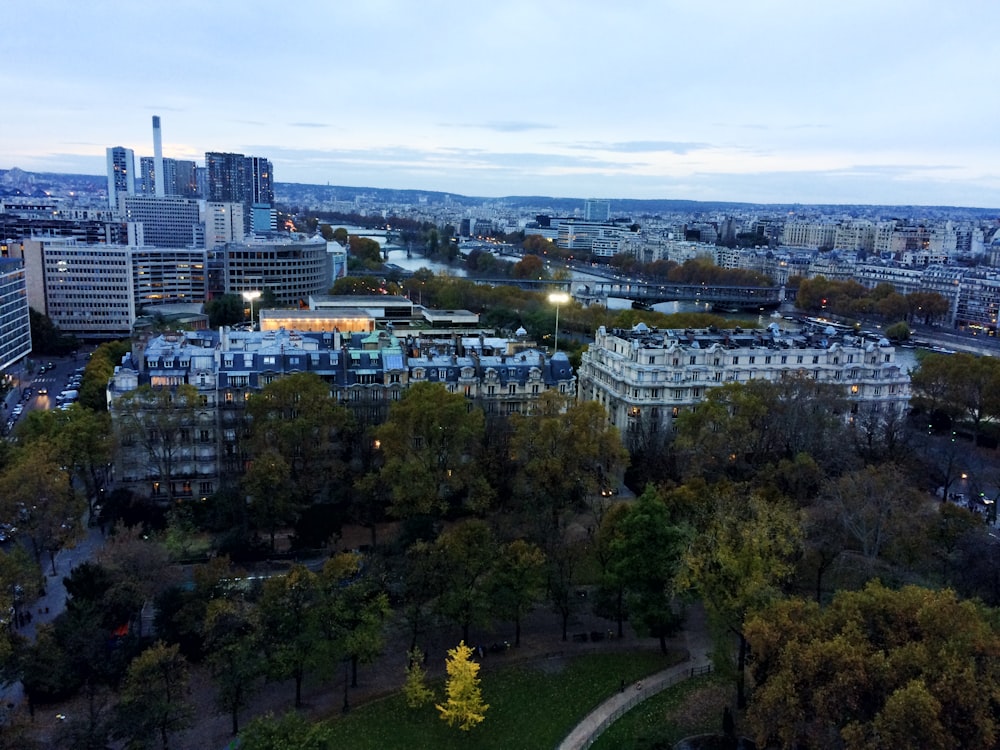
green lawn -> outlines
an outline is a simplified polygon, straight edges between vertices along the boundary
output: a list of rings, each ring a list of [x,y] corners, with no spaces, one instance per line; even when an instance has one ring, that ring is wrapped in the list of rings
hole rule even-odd
[[[432,704],[416,710],[407,707],[400,694],[358,708],[346,716],[329,720],[334,741],[331,746],[348,750],[449,750],[455,748],[474,748],[478,750],[534,750],[554,748],[576,723],[594,707],[619,689],[622,680],[631,682],[676,663],[678,656],[663,657],[657,654],[609,653],[580,656],[565,661],[560,659],[514,667],[482,676],[483,697],[490,706],[483,724],[468,732],[445,725]],[[439,683],[436,687],[440,699],[443,688]]]
[[[657,746],[652,743],[653,739],[669,742],[668,747],[687,736],[722,731],[722,713],[726,698],[731,692],[730,682],[716,675],[685,680],[641,703],[609,727],[592,746],[592,750],[637,750]]]

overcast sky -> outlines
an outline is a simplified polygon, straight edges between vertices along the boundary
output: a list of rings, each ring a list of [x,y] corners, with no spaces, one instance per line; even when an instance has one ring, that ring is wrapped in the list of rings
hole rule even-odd
[[[167,0],[24,0],[4,3],[0,73],[0,168],[104,174],[106,146],[129,146],[138,155],[152,155],[151,115],[161,115],[164,156],[204,161],[204,151],[234,151],[271,158],[277,181],[436,190],[479,196],[533,195],[782,202],[1000,206],[1000,3],[995,0],[397,0]]]

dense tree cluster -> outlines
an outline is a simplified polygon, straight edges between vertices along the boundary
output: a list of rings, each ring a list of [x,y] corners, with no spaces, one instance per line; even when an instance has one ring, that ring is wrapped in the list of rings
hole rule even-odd
[[[314,685],[345,679],[345,692],[384,650],[390,625],[408,642],[407,694],[417,706],[431,701],[417,650],[432,625],[449,628],[455,643],[470,644],[483,628],[507,627],[516,648],[525,616],[544,605],[564,640],[574,613],[588,606],[623,632],[626,624],[665,647],[694,599],[704,603],[716,641],[716,665],[733,679],[735,701],[757,738],[787,747],[909,747],[917,731],[932,747],[996,746],[996,695],[970,686],[996,683],[1000,549],[980,516],[947,500],[949,487],[973,467],[984,489],[1000,479],[990,450],[963,438],[988,435],[999,410],[992,359],[927,356],[913,379],[917,419],[849,404],[840,390],[802,377],[724,385],[677,418],[672,434],[647,436],[630,458],[600,406],[546,393],[529,415],[494,415],[438,384],[420,383],[389,404],[383,424],[363,424],[313,375],[278,378],[248,400],[239,433],[240,480],[198,503],[166,497],[171,510],[122,498],[105,502],[121,519],[101,555],[68,576],[68,609],[30,645],[12,636],[0,641],[6,679],[21,678],[35,703],[79,692],[89,703],[88,715],[67,728],[89,748],[111,741],[166,744],[192,717],[185,686],[194,668],[213,676],[218,709],[229,715],[235,733],[252,696],[268,681],[289,681],[288,700],[300,704]],[[23,519],[24,555],[0,554],[0,611],[17,604],[14,583],[36,591],[57,550],[72,543],[111,449],[107,415],[77,406],[65,412],[33,413],[18,427],[17,442],[0,449],[0,511]],[[169,392],[142,388],[120,404],[123,441],[168,476],[185,426],[199,409],[196,394],[182,386]],[[544,303],[515,289],[493,290],[419,273],[405,285],[444,306],[490,309],[510,326],[547,315]],[[450,658],[455,680],[439,703],[442,717],[465,729],[490,719],[461,647]],[[293,718],[253,721],[242,739],[245,747],[324,746],[324,731]],[[348,523],[369,527],[372,543],[362,552],[330,554],[330,544]],[[87,376],[101,377],[116,357],[108,344],[88,365]],[[613,494],[631,461],[628,479],[638,497],[623,501]],[[592,325],[598,313],[566,308],[571,325]],[[282,560],[259,577],[243,570],[265,558]],[[172,563],[182,557],[193,567],[184,581]],[[141,615],[155,602],[155,637]],[[318,556],[325,562],[306,567],[295,556]],[[398,522],[397,534],[376,533],[389,520]]]
[[[914,292],[905,295],[898,293],[891,284],[883,283],[871,290],[854,281],[835,281],[819,276],[814,278],[797,280],[796,306],[800,309],[811,312],[825,312],[850,317],[877,317],[888,322],[902,321],[912,323],[931,324],[943,318],[949,312],[949,303],[942,295],[931,292]]]

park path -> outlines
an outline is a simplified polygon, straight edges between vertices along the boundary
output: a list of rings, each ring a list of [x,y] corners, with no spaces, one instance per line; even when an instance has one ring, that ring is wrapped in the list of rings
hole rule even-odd
[[[712,644],[703,607],[699,604],[688,610],[685,631],[681,640],[688,653],[687,659],[671,667],[649,676],[641,681],[624,686],[622,691],[614,695],[596,708],[579,723],[558,746],[558,750],[584,750],[592,745],[604,730],[629,710],[643,701],[689,677],[704,674],[711,669],[711,654]]]

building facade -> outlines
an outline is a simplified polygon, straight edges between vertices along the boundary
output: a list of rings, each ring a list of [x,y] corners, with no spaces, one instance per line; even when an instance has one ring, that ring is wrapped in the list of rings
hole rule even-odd
[[[397,337],[385,331],[339,332],[304,332],[285,329],[239,332],[223,328],[219,331],[191,331],[160,335],[137,341],[109,382],[107,396],[113,423],[120,432],[123,416],[119,399],[143,385],[157,389],[191,385],[198,391],[198,403],[182,416],[186,423],[174,434],[169,476],[150,451],[157,451],[155,441],[132,440],[123,434],[115,460],[117,482],[139,494],[155,499],[193,499],[205,497],[242,476],[248,458],[240,441],[245,431],[244,408],[248,397],[282,376],[311,371],[327,383],[332,397],[351,410],[361,425],[384,422],[391,404],[399,400],[412,382],[436,382],[468,399],[469,409],[479,406],[488,414],[524,413],[549,389],[572,395],[575,391],[575,375],[564,353],[551,357],[518,341],[477,337],[439,341]]]
[[[106,153],[109,207],[114,210],[119,210],[120,195],[135,195],[135,164],[134,151],[120,146],[106,148]]]
[[[122,200],[122,213],[128,224],[128,245],[147,245],[169,248],[203,246],[203,232],[198,201],[179,197],[158,197],[145,195],[125,196]]]
[[[781,330],[775,322],[765,331],[659,330],[639,324],[633,329],[599,329],[594,344],[583,354],[579,374],[579,400],[595,400],[605,408],[610,423],[618,428],[627,444],[637,441],[641,435],[671,433],[675,418],[704,400],[711,389],[730,383],[744,383],[754,380],[779,381],[786,378],[801,377],[842,386],[854,409],[862,405],[875,411],[901,410],[907,407],[910,391],[909,375],[895,363],[895,350],[886,339],[876,340],[838,333],[831,328],[793,333]]]
[[[283,242],[271,242],[256,240],[240,243],[231,243],[216,249],[212,256],[222,273],[217,277],[223,287],[211,292],[238,294],[247,291],[270,291],[278,305],[304,306],[311,295],[326,294],[335,281],[333,257],[327,242],[318,236]]]
[[[26,281],[23,259],[14,258],[0,258],[0,371],[4,370],[31,353],[31,339],[29,309],[27,298]]]
[[[204,250],[188,248],[158,248],[105,245],[93,246],[62,239],[24,240],[23,247],[28,302],[31,307],[45,314],[65,332],[88,338],[118,337],[129,334],[136,319],[143,309],[163,304],[204,303],[206,292],[206,259]]]

